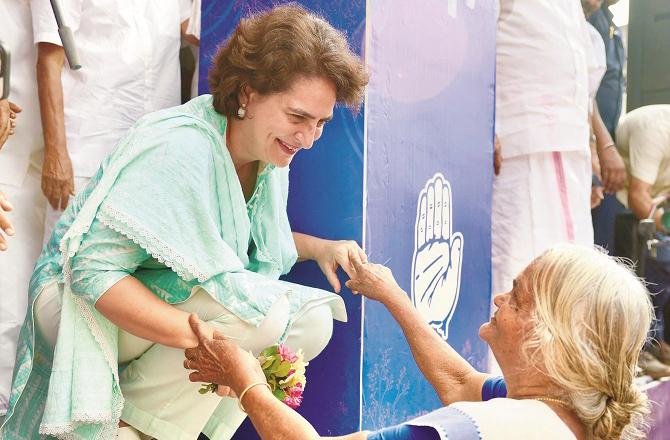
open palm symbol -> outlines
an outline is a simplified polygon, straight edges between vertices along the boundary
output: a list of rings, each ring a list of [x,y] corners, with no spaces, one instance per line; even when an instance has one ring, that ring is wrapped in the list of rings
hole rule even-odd
[[[448,334],[448,325],[458,300],[464,239],[460,232],[452,233],[452,197],[450,183],[438,172],[425,185],[418,198],[415,232],[415,245],[412,270],[412,298],[414,305],[427,322],[446,340]]]

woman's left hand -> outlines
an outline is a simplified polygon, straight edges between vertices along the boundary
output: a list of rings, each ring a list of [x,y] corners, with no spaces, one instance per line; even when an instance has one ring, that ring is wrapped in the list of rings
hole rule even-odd
[[[317,263],[336,293],[340,293],[341,285],[337,275],[337,270],[340,266],[347,274],[351,278],[355,273],[350,262],[350,255],[360,263],[367,262],[367,257],[365,253],[355,241],[347,240],[334,241],[328,240],[323,240],[320,251],[316,253],[314,259]]]

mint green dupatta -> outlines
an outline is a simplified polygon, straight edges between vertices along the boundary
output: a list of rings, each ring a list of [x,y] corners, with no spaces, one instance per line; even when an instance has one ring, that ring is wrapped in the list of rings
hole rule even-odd
[[[253,325],[259,325],[272,305],[282,295],[307,295],[297,286],[277,281],[280,275],[289,271],[298,258],[286,214],[289,170],[266,166],[259,176],[255,191],[249,203],[245,202],[233,164],[224,142],[226,119],[213,110],[211,96],[205,95],[182,106],[157,112],[142,118],[120,142],[87,187],[68,208],[59,222],[49,245],[44,249],[31,280],[31,305],[43,289],[57,286],[62,292],[61,321],[56,349],[52,352],[34,330],[32,312],[28,314],[21,332],[9,409],[2,431],[4,440],[39,438],[38,433],[69,439],[112,439],[124,404],[119,384],[117,357],[117,327],[96,311],[92,300],[74,295],[69,286],[70,263],[94,218],[132,239],[185,280],[206,291],[237,316]],[[333,293],[306,288],[311,298],[330,300]],[[341,308],[335,319],[347,320]],[[186,301],[189,292],[171,302]]]

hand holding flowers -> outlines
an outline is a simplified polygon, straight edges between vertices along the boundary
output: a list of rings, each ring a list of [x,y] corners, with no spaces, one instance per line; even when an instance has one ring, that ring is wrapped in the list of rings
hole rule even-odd
[[[245,351],[218,332],[214,332],[213,338],[207,337],[203,322],[194,314],[189,317],[189,322],[199,341],[199,346],[185,350],[184,368],[194,370],[188,377],[193,382],[204,382],[209,384],[200,389],[200,393],[216,392],[220,395],[240,396],[250,385],[267,383],[274,396],[292,408],[296,408],[302,403],[302,394],[306,385],[305,369],[307,365],[300,350],[295,354],[282,344],[267,347],[256,359],[251,353]]]

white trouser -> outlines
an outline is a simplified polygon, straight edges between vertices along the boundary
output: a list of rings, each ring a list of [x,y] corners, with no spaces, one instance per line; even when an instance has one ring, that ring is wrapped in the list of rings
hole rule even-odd
[[[219,404],[226,407],[226,424],[232,436],[246,415],[239,410],[234,399],[220,397],[215,394],[200,395],[197,390],[203,385],[188,381],[188,371],[183,368],[184,350],[153,343],[119,330],[119,363],[131,361],[120,376],[122,393],[125,399],[122,420],[146,434],[159,439],[196,439]],[[195,292],[186,302],[174,305],[177,309],[196,314],[203,320],[215,327],[227,337],[234,340],[243,348],[257,354],[266,347],[275,344],[284,333],[289,321],[289,304],[285,296],[275,303],[259,327],[255,327],[241,320],[217,302],[203,290]],[[293,350],[303,349],[307,362],[317,356],[326,346],[332,335],[332,313],[328,303],[310,307],[308,304],[299,311],[287,333],[285,344]],[[34,314],[37,328],[47,341],[55,345],[60,317],[61,299],[59,286],[55,283],[46,287],[35,302]]]
[[[63,212],[62,210],[53,208],[47,200],[46,205],[46,213],[43,225],[43,244],[48,243],[54,228]],[[83,190],[91,178],[85,177],[74,177],[75,193],[76,194]],[[73,201],[74,197],[70,196],[69,203]]]
[[[593,233],[590,208],[591,170],[590,153],[585,151],[534,153],[504,159],[500,174],[494,178],[492,214],[492,260],[493,296],[511,289],[513,279],[535,258],[552,245],[563,242],[571,242],[584,245],[593,245]]]
[[[12,204],[15,209],[8,214],[15,228],[15,236],[7,237],[8,249],[0,252],[0,415],[6,414],[16,352],[18,334],[26,313],[29,280],[41,249],[44,218],[44,198],[41,191],[41,173],[36,167],[31,166],[20,187],[10,185],[0,184],[0,189]]]

